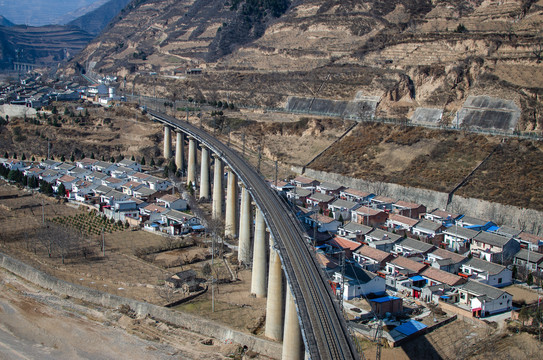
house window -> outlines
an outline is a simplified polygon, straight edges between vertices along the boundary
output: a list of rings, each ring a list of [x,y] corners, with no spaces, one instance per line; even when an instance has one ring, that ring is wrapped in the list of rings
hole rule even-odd
[[[498,281],[499,284],[503,283],[502,282],[502,278],[499,278]]]

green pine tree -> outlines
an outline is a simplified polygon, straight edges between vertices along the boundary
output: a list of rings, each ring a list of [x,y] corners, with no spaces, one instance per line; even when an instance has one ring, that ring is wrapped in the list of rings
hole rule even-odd
[[[142,165],[146,165],[145,158],[143,155],[140,161],[141,166]]]

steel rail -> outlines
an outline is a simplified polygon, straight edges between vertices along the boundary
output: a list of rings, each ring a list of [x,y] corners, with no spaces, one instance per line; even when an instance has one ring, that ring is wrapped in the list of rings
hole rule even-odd
[[[311,359],[359,359],[336,299],[320,266],[311,251],[304,231],[293,210],[239,154],[205,131],[189,123],[149,109],[148,114],[157,121],[180,130],[202,143],[220,157],[236,174],[243,183],[262,212],[267,226],[276,243],[288,283],[291,289],[296,305],[304,342]]]

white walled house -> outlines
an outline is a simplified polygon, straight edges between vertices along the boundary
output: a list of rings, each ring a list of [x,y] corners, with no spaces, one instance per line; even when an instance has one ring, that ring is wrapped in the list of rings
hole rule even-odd
[[[478,257],[491,262],[507,262],[508,260],[512,260],[513,256],[520,250],[520,244],[511,237],[506,237],[482,231],[473,238],[470,250],[474,257]]]
[[[182,211],[187,209],[187,201],[176,196],[168,194],[161,197],[156,200],[157,204],[168,209],[170,209]]]
[[[505,291],[496,288],[476,281],[468,280],[465,284],[458,288],[459,294],[459,303],[469,308],[474,316],[479,317],[483,317],[512,310],[512,302],[513,296]]]
[[[358,297],[365,296],[372,294],[384,294],[386,291],[386,280],[376,274],[358,267],[357,266],[347,265],[345,268],[343,299],[348,300]],[[335,271],[334,276],[334,281],[337,285],[336,293],[339,294],[339,288],[343,282],[343,277],[341,271]]]
[[[470,249],[470,245],[473,239],[480,231],[477,231],[461,227],[461,226],[454,225],[443,230],[444,238],[443,242],[445,243],[448,250],[452,251],[456,251],[460,253],[464,253]]]
[[[343,219],[343,221],[349,221],[351,218],[351,212],[355,210],[361,206],[357,203],[341,199],[337,199],[328,205],[328,210],[332,211],[334,219],[338,220]]]
[[[461,272],[466,275],[468,275],[470,279],[495,287],[503,287],[511,285],[513,282],[512,275],[512,271],[502,265],[486,261],[482,259],[475,258],[471,258],[461,265]]]

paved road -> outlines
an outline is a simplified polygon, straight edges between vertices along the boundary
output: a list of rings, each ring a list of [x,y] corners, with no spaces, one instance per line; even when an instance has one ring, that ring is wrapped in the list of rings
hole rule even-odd
[[[154,111],[148,111],[154,119],[178,129],[195,138],[221,157],[223,161],[231,167],[245,185],[256,203],[264,215],[268,227],[277,245],[287,279],[296,300],[304,341],[312,359],[359,359],[358,355],[353,344],[345,322],[323,272],[309,248],[304,231],[292,210],[278,194],[270,188],[261,176],[237,153],[206,132],[188,123]]]

